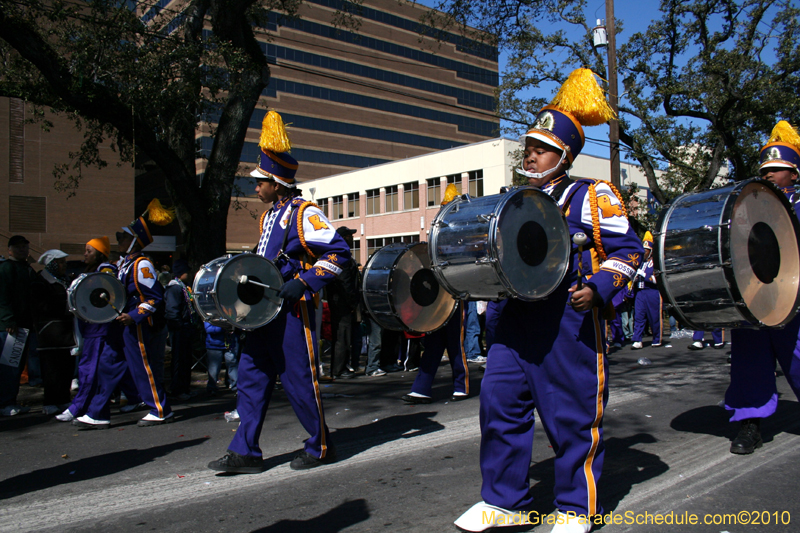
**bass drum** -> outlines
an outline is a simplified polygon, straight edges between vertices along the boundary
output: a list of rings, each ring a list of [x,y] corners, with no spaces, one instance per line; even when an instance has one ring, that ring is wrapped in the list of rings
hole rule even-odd
[[[362,283],[363,295],[367,310],[374,320],[383,328],[414,333],[430,333],[444,326],[456,310],[456,300],[440,287],[431,269],[427,242],[408,244],[398,243],[389,245],[375,252],[365,266]]]
[[[430,250],[434,273],[441,284],[450,294],[463,299],[496,300],[512,297],[527,301],[543,299],[553,292],[563,280],[568,270],[571,248],[569,229],[565,218],[556,201],[538,188],[520,187],[501,194],[477,198],[464,195],[449,203],[440,210],[432,224]]]
[[[666,306],[682,322],[697,330],[706,330],[718,327],[781,327],[793,319],[800,304],[800,224],[790,203],[782,192],[766,180],[750,179],[728,187],[681,195],[662,213],[654,239],[654,257],[655,273],[661,294],[668,302]]]
[[[202,266],[196,275],[193,284],[194,301],[196,309],[204,321],[211,322],[226,321],[238,329],[253,330],[270,322],[280,312],[283,300],[277,296],[283,284],[281,272],[272,262],[262,256],[250,253],[244,253],[236,255],[225,255]]]
[[[82,320],[91,323],[103,323],[112,322],[124,309],[127,301],[125,287],[114,275],[103,272],[81,273],[71,284],[67,290],[69,311]]]

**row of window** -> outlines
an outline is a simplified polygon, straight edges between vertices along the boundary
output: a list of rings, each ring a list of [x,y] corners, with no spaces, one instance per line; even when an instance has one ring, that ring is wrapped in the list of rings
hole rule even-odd
[[[370,257],[378,250],[388,245],[396,243],[404,243],[409,244],[419,242],[419,235],[407,235],[405,236],[401,236],[367,239],[367,247],[368,257]]]
[[[297,95],[360,107],[443,123],[456,125],[460,131],[490,138],[497,136],[499,132],[499,122],[477,119],[458,114],[444,112],[433,109],[357,94],[351,92],[326,88],[308,84],[273,78],[262,94],[267,97],[275,98],[279,92]]]
[[[329,39],[335,40],[423,63],[455,72],[457,77],[493,87],[497,87],[499,83],[499,76],[497,72],[447,58],[431,53],[347,31],[307,20],[282,18],[279,23],[283,26]]]
[[[354,124],[337,121],[286,113],[281,113],[283,120],[293,128],[310,130],[338,135],[343,135],[422,147],[437,150],[444,150],[462,145],[466,143],[431,137],[358,124]],[[263,109],[255,109],[251,117],[249,127],[253,129],[259,130],[267,110]],[[218,122],[218,116],[211,122]]]
[[[457,99],[459,104],[493,112],[495,107],[494,96],[475,92],[427,80],[346,61],[327,56],[292,49],[271,44],[261,43],[261,46],[271,63],[275,63],[277,58],[363,77],[397,85],[416,89]]]
[[[441,33],[434,29],[423,25],[418,21],[404,18],[399,16],[342,0],[308,0],[311,2],[345,12],[354,13],[362,18],[371,20],[419,34],[423,32],[427,35],[434,34],[438,37],[456,45],[459,50],[471,55],[482,58],[497,61],[498,55],[497,48],[451,33]]]
[[[365,215],[370,215],[416,209],[420,208],[420,182],[403,183],[403,200],[401,205],[400,198],[400,185],[394,185],[385,187],[383,210],[381,212],[380,188],[366,190],[365,199]],[[329,220],[360,217],[360,199],[358,193],[351,193],[328,198],[320,198],[316,202]],[[468,172],[468,194],[473,197],[482,197],[484,194],[482,169]],[[428,202],[427,206],[431,207],[439,205],[442,192],[440,178],[432,178],[426,180]],[[454,174],[446,177],[448,185],[452,183],[456,186],[460,195],[462,191],[462,174]],[[346,213],[344,199],[345,195],[348,198]]]

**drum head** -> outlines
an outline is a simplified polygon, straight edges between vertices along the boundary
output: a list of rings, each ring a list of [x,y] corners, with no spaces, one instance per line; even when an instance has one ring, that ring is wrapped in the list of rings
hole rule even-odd
[[[446,324],[455,309],[456,300],[440,286],[432,270],[427,243],[418,243],[405,250],[396,262],[389,280],[389,293],[396,314],[407,330],[418,333],[427,333],[437,330]]]
[[[68,298],[71,311],[82,320],[92,323],[106,323],[114,320],[125,307],[126,301],[126,294],[122,283],[114,276],[108,273],[97,272],[81,274],[77,279],[73,281],[68,290]]]
[[[747,183],[735,199],[730,216],[730,252],[731,268],[734,279],[733,289],[739,293],[733,295],[736,300],[743,300],[747,310],[755,320],[766,326],[777,326],[785,324],[793,317],[800,302],[798,292],[800,280],[800,246],[798,242],[798,222],[782,192],[759,180]]]
[[[507,194],[497,217],[495,251],[503,283],[516,298],[529,301],[546,297],[558,287],[566,274],[571,250],[569,231],[565,218],[557,204],[550,196],[535,188],[520,188]]]
[[[231,257],[218,271],[215,283],[216,304],[221,317],[236,327],[244,329],[255,329],[271,321],[279,313],[283,300],[278,297],[278,292],[283,285],[282,275],[276,266],[264,257],[255,254],[247,253]],[[240,283],[242,276],[247,276],[248,280],[267,285],[273,289],[268,289],[252,283]]]

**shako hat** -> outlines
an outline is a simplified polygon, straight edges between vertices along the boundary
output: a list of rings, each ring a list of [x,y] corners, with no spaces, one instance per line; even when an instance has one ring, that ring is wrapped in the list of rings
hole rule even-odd
[[[287,134],[286,128],[280,115],[276,111],[271,111],[266,114],[262,123],[262,130],[259,145],[261,149],[257,163],[256,169],[249,174],[256,179],[276,181],[289,188],[296,188],[295,175],[299,166],[299,162],[287,153],[291,150],[291,144]]]

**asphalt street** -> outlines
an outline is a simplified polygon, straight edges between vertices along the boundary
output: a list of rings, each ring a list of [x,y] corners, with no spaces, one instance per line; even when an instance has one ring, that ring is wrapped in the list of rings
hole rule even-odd
[[[223,455],[238,423],[227,423],[222,414],[236,406],[231,393],[174,404],[177,422],[165,426],[142,428],[135,426],[142,413],[119,414],[114,408],[109,431],[82,431],[41,414],[41,404],[32,403],[30,414],[0,420],[0,532],[54,531],[277,532],[457,531],[451,522],[480,499],[478,396],[482,371],[470,364],[470,400],[451,403],[450,369],[446,363],[440,367],[434,391],[434,404],[407,406],[399,398],[410,389],[415,373],[403,372],[372,378],[363,376],[322,385],[326,415],[339,454],[337,463],[306,471],[291,471],[289,463],[306,436],[281,390],[275,393],[260,441],[269,468],[263,474],[232,476],[209,471],[205,464]],[[783,377],[777,378],[781,396],[777,413],[762,425],[765,445],[750,456],[734,456],[727,450],[737,430],[720,404],[727,386],[729,370],[724,350],[688,351],[689,340],[677,340],[672,348],[621,349],[609,354],[610,396],[605,419],[606,458],[599,494],[609,524],[594,528],[607,533],[638,531],[779,532],[800,531],[800,501],[797,484],[800,473],[800,407]],[[535,504],[531,520],[553,512],[553,452],[541,427],[537,425],[530,475]],[[552,526],[532,525],[506,530],[548,532]],[[646,523],[657,515],[671,521],[671,525]],[[676,525],[695,516],[697,525]],[[638,365],[639,357],[650,358],[652,365]],[[22,390],[33,403],[37,395]]]

